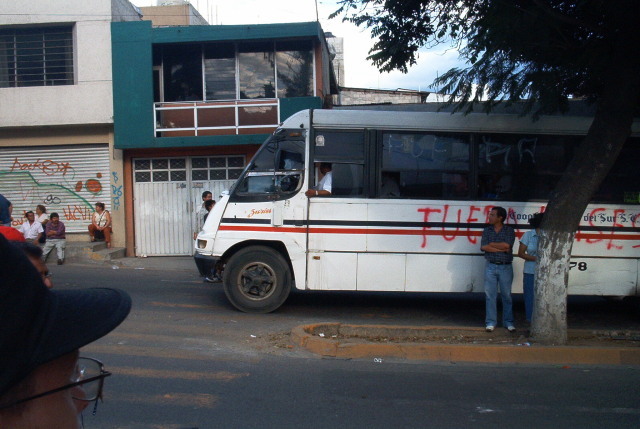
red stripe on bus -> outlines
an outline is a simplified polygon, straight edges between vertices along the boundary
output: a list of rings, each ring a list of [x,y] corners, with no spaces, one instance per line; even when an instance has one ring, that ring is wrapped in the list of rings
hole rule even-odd
[[[323,228],[311,227],[308,231],[314,234],[344,234],[359,235],[363,234],[390,235],[452,236],[478,237],[482,236],[482,231],[473,230],[468,230],[416,229],[412,230],[394,229],[365,229],[343,228]],[[221,225],[218,230],[231,231],[254,232],[276,232],[299,233],[306,233],[307,227],[288,227],[225,225]],[[584,233],[578,232],[575,239],[590,239],[605,240],[609,239],[622,240],[640,240],[640,234],[627,234],[607,232],[595,233]],[[519,237],[523,233],[517,233]]]

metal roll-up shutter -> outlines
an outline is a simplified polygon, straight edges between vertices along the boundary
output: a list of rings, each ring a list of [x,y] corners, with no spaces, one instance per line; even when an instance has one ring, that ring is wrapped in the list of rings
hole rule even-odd
[[[109,149],[107,143],[93,145],[78,145],[0,148],[0,193],[12,202],[13,206],[14,227],[20,225],[24,220],[23,212],[30,210],[35,211],[37,205],[41,204],[45,206],[48,214],[54,212],[58,213],[68,232],[86,232],[94,209],[94,204],[99,201],[105,203],[107,211],[111,209],[110,187]]]

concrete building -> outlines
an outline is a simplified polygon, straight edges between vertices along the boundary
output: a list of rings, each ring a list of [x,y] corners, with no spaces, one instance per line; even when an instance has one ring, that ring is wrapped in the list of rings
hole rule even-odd
[[[206,190],[212,191],[215,199],[233,183],[263,141],[285,118],[302,109],[330,107],[332,94],[338,93],[329,52],[321,26],[316,22],[253,25],[152,27],[150,21],[118,22],[112,24],[114,87],[115,149],[123,151],[124,206],[127,214],[127,246],[128,255],[190,255],[193,251],[193,234],[196,230],[195,213],[201,203],[201,193]]]
[[[67,228],[68,240],[88,240],[86,233],[95,202],[102,201],[112,213],[114,225],[113,246],[123,246],[125,241],[123,189],[122,151],[114,149],[111,47],[111,22],[138,21],[141,16],[127,0],[31,0],[27,2],[0,1],[0,192],[12,201],[14,208],[14,226],[21,225],[24,211],[35,210],[37,204],[45,204],[49,213],[57,211]]]
[[[178,26],[201,25],[209,25],[205,18],[200,15],[200,14],[189,2],[177,0],[170,0],[166,1],[158,1],[158,6],[141,7],[139,8],[143,16],[141,19],[151,21],[154,27],[161,26]]]

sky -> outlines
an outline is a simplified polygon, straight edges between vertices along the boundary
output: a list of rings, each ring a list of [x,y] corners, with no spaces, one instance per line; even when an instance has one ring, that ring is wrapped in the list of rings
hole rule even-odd
[[[398,71],[380,73],[366,57],[374,42],[369,31],[358,27],[350,23],[343,23],[341,18],[328,19],[329,15],[338,8],[336,0],[317,0],[317,16],[325,32],[331,32],[334,36],[344,38],[345,74],[345,86],[350,87],[382,89],[404,89],[428,91],[433,80],[451,68],[460,65],[457,52],[444,45],[435,49],[420,52],[417,64],[409,68],[408,73],[404,74]],[[256,24],[316,21],[316,0],[191,0],[191,3],[210,24],[234,25],[239,24]],[[129,0],[134,4],[141,7],[157,5],[157,0]]]

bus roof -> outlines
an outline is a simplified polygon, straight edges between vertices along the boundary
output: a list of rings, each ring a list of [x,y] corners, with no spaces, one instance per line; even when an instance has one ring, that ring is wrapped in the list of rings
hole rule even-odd
[[[494,113],[471,113],[467,115],[460,113],[438,112],[416,112],[391,110],[387,111],[357,110],[333,110],[318,109],[300,111],[284,121],[282,128],[292,128],[309,127],[310,115],[312,115],[313,126],[320,128],[359,129],[385,129],[410,131],[415,130],[430,130],[444,132],[472,132],[495,133],[573,135],[585,135],[594,118],[586,116],[568,116],[564,115],[550,116],[541,116],[538,121],[533,121],[531,116],[521,116],[516,114]],[[633,136],[640,136],[640,121],[635,121],[633,125]]]

